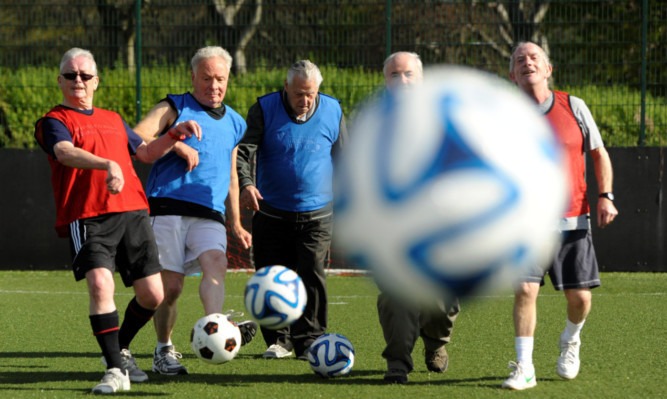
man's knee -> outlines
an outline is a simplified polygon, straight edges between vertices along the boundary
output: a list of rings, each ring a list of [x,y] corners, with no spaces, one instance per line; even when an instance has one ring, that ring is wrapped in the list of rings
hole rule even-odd
[[[591,303],[591,293],[589,289],[567,289],[564,291],[567,300],[570,305],[577,308],[588,308]]]

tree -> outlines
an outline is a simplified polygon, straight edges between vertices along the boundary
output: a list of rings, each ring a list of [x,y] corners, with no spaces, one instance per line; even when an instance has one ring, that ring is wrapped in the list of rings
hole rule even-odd
[[[530,1],[488,2],[473,1],[472,7],[486,7],[490,12],[488,17],[494,17],[498,24],[469,24],[471,31],[487,43],[505,59],[510,59],[512,46],[521,41],[531,41],[539,45],[549,54],[548,41],[540,27],[549,9],[550,0],[532,0]]]
[[[134,68],[136,64],[135,60],[136,20],[136,0],[99,0],[97,7],[99,13],[102,21],[102,30],[109,43],[116,50],[111,52],[110,56],[109,65],[113,67],[118,63],[126,66],[129,68]],[[141,7],[142,9],[150,3],[150,0],[141,0]],[[120,56],[120,62],[117,61]]]
[[[226,30],[234,31],[238,31],[238,35],[232,49],[234,61],[233,69],[235,73],[244,74],[247,72],[246,54],[245,55],[246,47],[254,35],[262,18],[262,0],[247,0],[254,3],[254,9],[244,8],[246,0],[234,0],[230,1],[220,0],[213,0],[213,4],[216,12],[222,17]],[[243,16],[247,21],[242,22]]]

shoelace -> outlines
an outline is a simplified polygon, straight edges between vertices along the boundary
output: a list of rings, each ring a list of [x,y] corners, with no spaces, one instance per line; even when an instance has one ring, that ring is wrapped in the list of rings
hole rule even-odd
[[[169,365],[173,365],[176,364],[177,360],[178,359],[182,358],[182,354],[173,350],[169,350],[160,360],[160,361],[165,362]]]
[[[103,377],[101,383],[103,384],[107,384],[112,385],[117,389],[121,386],[121,382],[118,376],[117,375],[110,372],[107,372]]]
[[[577,358],[576,352],[577,348],[577,344],[575,343],[568,343],[567,346],[566,350],[562,352],[561,356],[569,363],[574,363],[574,362]]]
[[[244,314],[244,313],[240,311],[236,311],[232,309],[230,309],[223,313],[223,315],[227,316],[230,319],[239,318],[245,315]]]
[[[124,357],[123,359],[125,364],[125,368],[129,370],[139,369],[134,358],[132,357]]]
[[[519,364],[513,361],[509,361],[508,368],[514,370],[510,373],[510,377],[514,377],[516,375],[520,372],[520,368]]]

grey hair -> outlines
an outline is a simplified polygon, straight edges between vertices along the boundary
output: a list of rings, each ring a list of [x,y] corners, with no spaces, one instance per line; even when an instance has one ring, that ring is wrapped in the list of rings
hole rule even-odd
[[[513,70],[515,63],[515,55],[518,49],[524,45],[531,44],[533,44],[539,48],[544,60],[548,66],[552,66],[549,56],[546,53],[542,47],[533,42],[529,41],[522,41],[518,43],[517,43],[515,47],[513,48],[512,53],[510,58],[509,69],[510,74]]]
[[[308,60],[301,60],[294,63],[290,68],[287,73],[287,77],[286,77],[288,85],[290,85],[293,83],[294,77],[299,76],[298,77],[307,81],[314,79],[318,87],[319,87],[323,80],[322,75],[317,65]]]
[[[83,49],[75,47],[64,53],[61,60],[59,70],[61,74],[64,69],[66,63],[75,58],[82,56],[87,58],[92,62],[93,68],[93,72],[92,70],[93,75],[97,75],[97,69],[96,62],[92,53],[88,50]]]
[[[207,59],[215,57],[221,57],[225,62],[230,70],[232,66],[233,60],[231,55],[226,50],[221,47],[217,46],[207,46],[197,50],[193,57],[191,61],[192,72],[195,73],[200,62]]]
[[[398,55],[408,55],[412,57],[416,60],[418,71],[423,76],[423,65],[419,55],[414,52],[399,51],[393,53],[386,58],[383,64],[383,75],[386,76],[386,73],[389,66]]]

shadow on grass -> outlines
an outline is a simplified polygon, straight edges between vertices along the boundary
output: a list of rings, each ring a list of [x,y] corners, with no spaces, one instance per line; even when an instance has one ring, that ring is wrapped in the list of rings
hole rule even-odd
[[[51,392],[71,392],[90,393],[92,389],[101,379],[104,374],[103,371],[95,372],[49,372],[32,371],[28,372],[0,372],[0,397],[5,397],[3,392],[14,392],[18,391],[27,392],[38,392],[42,393]],[[164,393],[146,392],[141,389],[141,384],[132,384],[130,391],[117,393],[117,395],[142,397],[153,396],[164,396],[171,395],[171,393]],[[70,383],[74,381],[89,381],[90,388],[81,389],[46,387],[42,383]],[[37,384],[33,387],[19,386],[24,384]]]
[[[276,373],[265,374],[249,373],[198,373],[176,376],[167,376],[148,372],[149,380],[146,384],[157,386],[176,383],[216,385],[227,387],[245,387],[260,383],[271,384],[293,383],[304,384],[344,386],[382,386],[387,385],[383,380],[385,370],[353,370],[349,375],[336,378],[323,378],[311,372],[295,373],[285,373],[276,368]],[[37,388],[23,387],[19,385],[52,382],[90,381],[91,388],[102,378],[103,371],[87,372],[77,372],[39,371],[50,367],[43,365],[11,365],[4,362],[0,366],[0,384],[18,385],[18,387],[0,387],[0,396],[2,391],[33,390],[45,390],[44,386]],[[447,373],[443,374],[415,371],[409,375],[408,386],[452,386],[474,388],[484,388],[498,390],[505,379],[505,375],[470,378],[449,379]],[[60,357],[77,358],[99,358],[100,354],[91,352],[0,352],[0,358],[56,358]],[[141,387],[142,383],[132,383],[132,391],[121,393],[128,396],[162,396],[166,394],[151,392],[142,392]],[[265,360],[260,355],[249,354],[240,354],[236,357],[248,360],[255,359]],[[552,378],[541,378],[540,381],[551,382],[559,380]],[[54,391],[67,391],[67,389],[45,388]],[[153,358],[148,353],[136,357]],[[195,355],[184,355],[184,357],[196,359]],[[296,358],[287,360],[297,362]],[[88,392],[90,390],[74,390]]]
[[[101,352],[0,352],[0,358],[55,358],[59,357],[72,358],[95,358],[101,356]]]

